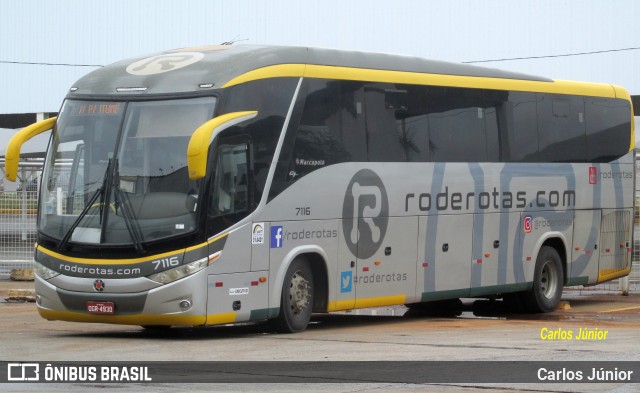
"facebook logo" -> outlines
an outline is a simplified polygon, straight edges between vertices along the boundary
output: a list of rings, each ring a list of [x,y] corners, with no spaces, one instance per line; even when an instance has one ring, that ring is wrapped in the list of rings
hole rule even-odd
[[[281,248],[283,243],[283,230],[282,226],[271,226],[271,236],[270,247],[273,248]]]

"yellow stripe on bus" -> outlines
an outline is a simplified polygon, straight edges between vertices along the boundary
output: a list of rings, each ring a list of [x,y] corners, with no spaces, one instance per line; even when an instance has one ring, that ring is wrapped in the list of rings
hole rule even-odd
[[[225,88],[252,81],[263,79],[278,77],[302,77],[304,74],[305,64],[282,64],[280,65],[276,65],[259,68],[240,75],[232,79],[222,86]]]
[[[112,323],[124,325],[139,325],[184,326],[221,325],[237,322],[237,312],[231,312],[218,314],[200,315],[183,315],[161,314],[114,315],[101,315],[87,314],[69,311],[59,311],[40,308],[37,310],[44,319],[59,321],[77,322],[100,323]]]
[[[105,323],[131,325],[156,325],[179,326],[192,326],[213,325],[227,324],[236,322],[238,313],[234,312],[215,314],[190,316],[188,315],[154,314],[118,315],[102,315],[88,314],[66,311],[58,311],[38,308],[38,313],[47,320],[57,320],[73,322],[98,323]]]
[[[598,283],[626,276],[631,272],[631,266],[626,268],[622,268],[604,269],[598,271]]]
[[[227,312],[229,313],[212,314],[208,314],[206,320],[206,325],[216,325],[227,324],[236,322],[237,318],[237,312]]]
[[[100,323],[105,323],[131,325],[156,325],[179,326],[200,326],[205,324],[208,316],[200,315],[193,316],[179,315],[146,314],[128,315],[97,315],[66,311],[60,311],[44,309],[39,308],[38,311],[41,316],[48,320],[57,320],[73,322]]]
[[[565,94],[579,95],[610,98],[616,98],[616,92],[613,86],[609,84],[590,83],[556,80],[550,82],[515,79],[437,74],[384,70],[357,68],[336,66],[295,64],[280,64],[261,68],[247,72],[228,81],[223,87],[228,87],[256,80],[280,77],[301,77],[359,81],[395,83],[474,88]]]
[[[178,253],[192,251],[209,245],[222,238],[227,236],[229,233],[227,232],[212,239],[204,243],[189,247],[184,249],[180,249],[145,257],[133,259],[95,259],[71,257],[63,255],[48,249],[36,243],[36,248],[45,254],[58,259],[69,262],[91,265],[122,265],[143,263]]]

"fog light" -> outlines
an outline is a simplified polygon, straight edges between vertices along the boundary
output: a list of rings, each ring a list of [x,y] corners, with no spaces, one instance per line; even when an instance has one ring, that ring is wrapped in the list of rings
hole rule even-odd
[[[37,305],[41,305],[42,301],[42,299],[40,295],[36,295],[36,303]]]
[[[184,311],[185,311],[192,307],[190,306],[192,305],[190,301],[188,300],[183,300],[179,303],[179,307]]]

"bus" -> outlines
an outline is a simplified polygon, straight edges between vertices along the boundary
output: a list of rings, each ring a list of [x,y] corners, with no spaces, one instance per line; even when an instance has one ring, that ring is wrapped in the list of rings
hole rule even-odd
[[[149,328],[216,325],[269,320],[279,332],[301,332],[307,327],[311,314],[381,306],[406,305],[413,309],[448,299],[481,298],[516,300],[525,312],[550,312],[558,306],[564,285],[592,285],[628,275],[631,269],[634,195],[634,127],[629,93],[618,86],[555,80],[493,69],[394,55],[301,47],[237,45],[179,49],[114,63],[89,73],[70,88],[58,116],[22,129],[11,141],[6,154],[6,178],[15,179],[21,144],[36,134],[53,129],[41,180],[34,260],[38,313],[49,320],[138,325]]]

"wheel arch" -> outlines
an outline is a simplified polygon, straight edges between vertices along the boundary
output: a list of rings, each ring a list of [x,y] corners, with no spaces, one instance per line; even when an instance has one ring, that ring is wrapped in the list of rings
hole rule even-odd
[[[294,260],[301,256],[305,257],[311,267],[314,279],[314,299],[313,312],[327,312],[329,294],[328,267],[327,263],[328,257],[326,253],[321,247],[313,245],[306,246],[298,246],[288,252],[283,259],[279,267],[275,280],[270,287],[270,298],[269,296],[270,307],[280,307],[280,298],[285,275],[289,267]]]
[[[568,254],[567,240],[563,234],[559,232],[549,232],[540,239],[537,245],[535,254],[536,258],[539,253],[544,246],[548,246],[554,248],[560,257],[563,271],[563,276],[562,280],[563,284],[567,284],[569,275],[568,268],[569,268],[568,263],[569,259]]]

